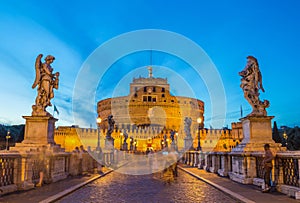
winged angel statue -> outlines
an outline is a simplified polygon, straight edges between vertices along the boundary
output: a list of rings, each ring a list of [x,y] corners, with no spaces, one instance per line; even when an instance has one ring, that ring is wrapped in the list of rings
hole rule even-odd
[[[41,62],[42,54],[39,54],[36,59],[35,66],[36,73],[36,77],[34,82],[32,86],[33,89],[37,87],[37,91],[38,93],[35,101],[35,105],[31,106],[33,110],[32,115],[37,116],[43,116],[50,115],[46,110],[47,107],[52,105],[50,101],[54,96],[53,88],[58,89],[59,79],[59,72],[52,74],[53,69],[51,66],[51,62],[52,64],[55,59],[55,57],[50,55],[47,56],[44,63]]]
[[[252,56],[248,56],[247,58],[248,60],[246,66],[239,74],[242,78],[240,87],[242,88],[244,92],[244,96],[249,103],[252,107],[253,111],[247,116],[267,116],[266,108],[268,108],[270,104],[268,100],[261,101],[259,98],[260,93],[259,92],[260,89],[263,93],[265,91],[262,85],[262,77],[257,60],[256,58]]]

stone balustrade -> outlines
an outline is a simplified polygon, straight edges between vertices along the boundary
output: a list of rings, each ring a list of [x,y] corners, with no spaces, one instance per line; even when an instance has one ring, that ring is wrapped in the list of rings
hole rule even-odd
[[[25,190],[33,188],[35,184],[39,181],[40,176],[38,166],[38,157],[36,151],[32,151],[25,154],[14,153],[7,151],[0,151],[0,195],[20,190]],[[44,182],[48,183],[55,182],[59,180],[67,178],[68,175],[78,175],[82,173],[89,172],[93,172],[97,165],[95,160],[87,153],[83,153],[81,163],[80,162],[80,158],[77,153],[71,153],[61,152],[63,153],[46,154],[46,168],[44,178]]]
[[[188,151],[181,157],[181,162],[185,164],[203,169],[209,172],[215,173],[221,176],[227,177],[235,181],[245,184],[253,184],[262,187],[264,182],[263,176],[264,176],[262,163],[264,152],[246,153],[218,152],[210,152]],[[274,161],[273,159],[272,181],[277,190],[281,192],[297,199],[300,199],[300,151],[290,151],[286,152],[277,152]]]
[[[8,193],[11,192],[16,191],[20,182],[21,177],[17,175],[21,173],[21,166],[20,168],[21,162],[21,156],[17,154],[13,153],[2,153],[0,157],[0,194]]]

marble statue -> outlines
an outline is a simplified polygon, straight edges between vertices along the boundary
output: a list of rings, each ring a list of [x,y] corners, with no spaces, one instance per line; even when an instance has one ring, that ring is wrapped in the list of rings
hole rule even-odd
[[[36,75],[35,80],[32,86],[33,89],[37,87],[37,91],[38,93],[35,101],[35,105],[32,106],[33,111],[32,114],[34,116],[43,116],[50,115],[46,110],[47,107],[52,105],[50,101],[54,96],[53,88],[58,89],[59,79],[59,72],[57,72],[53,74],[53,69],[51,66],[51,62],[52,64],[55,59],[56,58],[50,55],[49,55],[45,58],[45,62],[43,63],[41,62],[42,54],[39,54],[36,59],[35,67]]]
[[[107,119],[108,121],[108,128],[107,135],[105,136],[110,137],[111,137],[111,135],[114,129],[114,126],[115,122],[113,118],[113,115],[109,115]]]
[[[175,132],[176,131],[172,130],[171,129],[170,136],[172,143],[174,142],[175,136],[174,138],[175,134]]]
[[[240,86],[243,90],[244,94],[244,96],[249,103],[252,107],[252,112],[247,116],[267,116],[266,108],[268,108],[270,104],[268,100],[261,101],[259,98],[260,93],[259,92],[260,89],[264,93],[264,89],[262,83],[262,77],[257,60],[256,58],[252,56],[248,56],[247,58],[248,60],[245,68],[238,74],[242,77]]]

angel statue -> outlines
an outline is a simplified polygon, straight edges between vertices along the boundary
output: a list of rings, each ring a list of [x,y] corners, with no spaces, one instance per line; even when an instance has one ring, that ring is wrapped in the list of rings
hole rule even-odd
[[[248,56],[247,58],[248,60],[246,66],[239,74],[242,78],[240,87],[243,89],[244,95],[244,96],[249,103],[252,107],[252,112],[247,116],[266,116],[267,114],[266,110],[264,110],[270,106],[269,101],[267,100],[261,101],[259,98],[259,94],[260,96],[259,90],[263,91],[264,93],[264,89],[262,85],[262,77],[257,60],[256,58],[252,56]]]
[[[36,86],[37,87],[37,91],[38,93],[35,101],[35,105],[32,106],[33,110],[32,115],[39,116],[43,116],[50,115],[46,110],[47,107],[52,105],[50,101],[54,96],[53,88],[58,89],[59,79],[59,72],[52,74],[53,69],[51,66],[51,62],[52,64],[55,59],[56,58],[50,55],[49,55],[45,58],[45,62],[43,63],[41,62],[42,54],[39,54],[36,59],[35,66],[36,73],[36,77],[34,82],[32,86],[33,90]]]
[[[111,135],[114,129],[115,122],[113,118],[113,115],[109,115],[107,118],[108,122],[108,129],[106,137],[109,138],[111,138]]]

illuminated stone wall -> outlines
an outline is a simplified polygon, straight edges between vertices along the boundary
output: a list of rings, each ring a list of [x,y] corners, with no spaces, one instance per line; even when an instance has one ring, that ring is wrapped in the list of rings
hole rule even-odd
[[[193,98],[178,96],[173,96],[170,92],[170,88],[167,79],[157,78],[150,78],[143,78],[133,79],[133,81],[130,85],[130,94],[127,96],[111,98],[99,101],[97,109],[98,115],[104,121],[108,115],[112,114],[118,128],[124,128],[125,126],[134,125],[138,127],[142,127],[157,126],[164,127],[168,130],[174,130],[178,131],[184,128],[184,117],[191,117],[193,121],[192,124],[191,129],[197,129],[198,125],[196,121],[200,117],[204,122],[204,103],[200,100]],[[107,128],[107,122],[102,122],[101,128]]]

